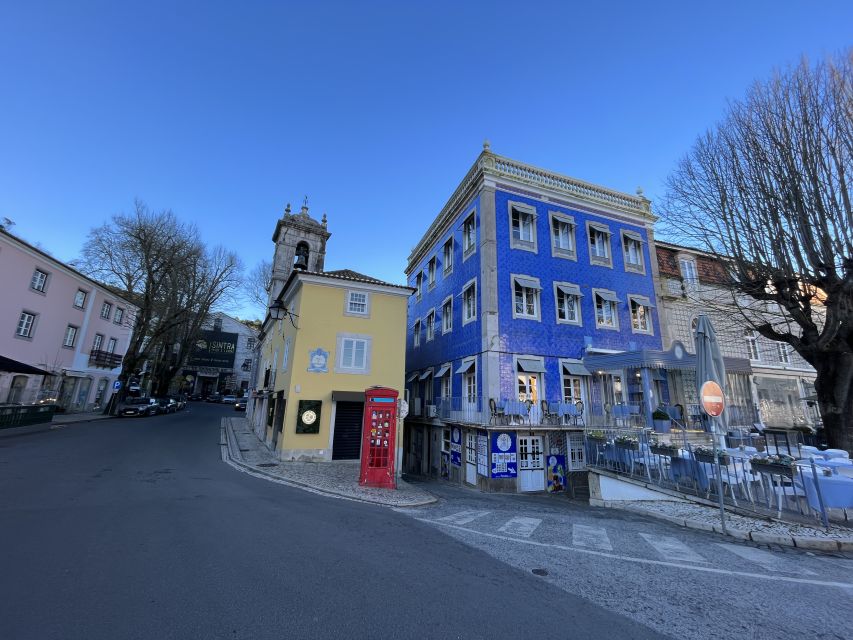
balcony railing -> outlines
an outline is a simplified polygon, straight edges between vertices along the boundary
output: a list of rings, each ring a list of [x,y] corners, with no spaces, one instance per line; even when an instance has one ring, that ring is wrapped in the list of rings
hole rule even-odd
[[[120,366],[123,358],[121,355],[99,350],[90,350],[89,366],[100,367],[100,368],[113,369]]]

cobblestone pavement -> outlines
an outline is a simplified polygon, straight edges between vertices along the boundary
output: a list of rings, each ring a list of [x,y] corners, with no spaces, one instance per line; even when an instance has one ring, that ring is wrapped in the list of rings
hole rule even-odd
[[[853,622],[853,553],[810,551],[727,538],[715,533],[688,529],[630,511],[594,507],[557,496],[488,494],[435,482],[424,483],[439,500],[434,506],[397,510],[446,532],[450,536],[528,573],[532,573],[568,592],[625,615],[668,636],[695,638],[849,638]]]
[[[338,461],[318,463],[281,461],[258,439],[245,418],[223,418],[222,423],[230,437],[229,451],[231,459],[267,476],[276,478],[282,481],[321,492],[341,497],[390,506],[420,506],[434,502],[435,498],[423,488],[398,480],[397,490],[364,487],[358,484],[359,461]]]

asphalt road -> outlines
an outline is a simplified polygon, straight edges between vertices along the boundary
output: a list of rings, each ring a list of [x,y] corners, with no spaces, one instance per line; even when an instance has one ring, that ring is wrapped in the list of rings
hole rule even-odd
[[[193,403],[186,412],[154,418],[111,420],[69,426],[48,432],[0,439],[0,639],[254,638],[660,638],[664,634],[534,574],[416,517],[385,508],[329,498],[278,485],[237,472],[220,460],[219,417],[234,414],[229,407]]]

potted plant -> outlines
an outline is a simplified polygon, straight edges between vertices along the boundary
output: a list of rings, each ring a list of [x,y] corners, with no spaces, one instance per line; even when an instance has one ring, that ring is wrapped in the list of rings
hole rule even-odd
[[[614,443],[617,448],[632,450],[639,450],[639,440],[637,437],[625,435],[621,435],[614,438]]]
[[[713,447],[698,446],[693,449],[694,458],[699,462],[708,463],[715,463],[715,451]],[[719,456],[720,464],[724,466],[729,465],[731,461],[729,454],[725,451],[720,449],[716,449],[716,452]]]
[[[649,442],[649,447],[652,454],[666,456],[677,456],[679,452],[679,447],[673,443],[663,442],[653,438]]]
[[[586,436],[588,440],[599,442],[606,442],[607,438],[606,433],[600,430],[592,430],[586,432]]]
[[[793,477],[795,459],[786,455],[768,455],[763,457],[759,456],[754,456],[749,459],[750,464],[753,470],[761,473],[765,473],[773,475],[781,475],[789,477]]]
[[[671,425],[671,418],[663,409],[659,408],[653,412],[652,417],[655,431],[661,433],[669,433]]]

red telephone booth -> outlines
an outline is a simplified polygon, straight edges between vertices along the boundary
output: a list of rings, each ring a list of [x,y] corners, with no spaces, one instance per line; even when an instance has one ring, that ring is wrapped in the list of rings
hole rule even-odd
[[[379,387],[374,387],[365,391],[365,401],[363,426],[360,485],[396,489],[395,473],[395,448],[398,392],[394,389]]]

